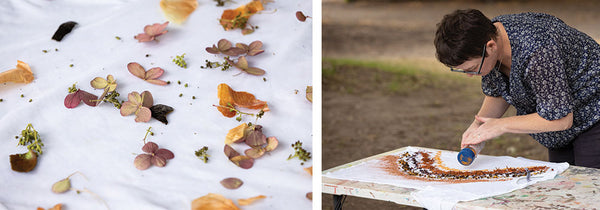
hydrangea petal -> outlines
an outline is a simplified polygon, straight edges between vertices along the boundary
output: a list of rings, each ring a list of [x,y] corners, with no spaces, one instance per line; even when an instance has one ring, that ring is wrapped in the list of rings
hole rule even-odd
[[[135,157],[134,163],[135,167],[140,170],[145,170],[149,168],[152,164],[151,161],[152,155],[146,154],[141,154]]]
[[[137,122],[148,122],[151,118],[151,112],[149,108],[145,107],[140,107],[137,112],[135,120]]]
[[[155,153],[158,149],[159,151],[159,146],[155,143],[153,142],[149,142],[145,144],[142,148],[143,151],[147,153]]]
[[[162,148],[160,149],[158,149],[155,153],[156,156],[159,156],[167,160],[175,158],[174,157],[174,153],[173,153],[169,150]]]
[[[135,62],[132,62],[127,65],[127,67],[129,72],[135,76],[141,79],[145,79],[145,74],[146,74],[145,70],[140,64]]]
[[[151,160],[152,164],[158,167],[164,167],[167,163],[166,159],[160,156],[159,156],[153,155],[155,156],[152,156]]]
[[[145,73],[145,77],[143,79],[147,80],[150,79],[156,79],[162,75],[163,75],[164,71],[162,68],[158,67],[155,67],[150,69],[146,72]]]
[[[120,114],[123,116],[127,116],[133,114],[137,111],[138,107],[139,106],[130,101],[127,101],[123,103],[120,110]]]

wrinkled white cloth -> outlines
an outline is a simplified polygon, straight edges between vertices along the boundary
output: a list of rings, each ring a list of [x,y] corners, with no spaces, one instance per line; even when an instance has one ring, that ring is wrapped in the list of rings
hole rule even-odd
[[[106,0],[98,1],[76,0],[2,0],[0,4],[0,71],[14,69],[18,59],[29,64],[36,79],[30,84],[0,84],[0,165],[0,209],[34,209],[40,207],[48,208],[60,202],[68,209],[107,209],[102,202],[89,193],[76,194],[75,189],[63,194],[51,193],[51,185],[76,171],[83,173],[87,178],[77,175],[71,176],[72,187],[79,190],[87,189],[106,202],[110,209],[190,209],[192,200],[210,193],[217,193],[233,200],[263,195],[268,197],[243,209],[312,209],[312,202],[304,197],[312,188],[312,177],[302,169],[313,164],[301,165],[298,159],[288,161],[287,157],[295,151],[289,146],[297,140],[303,141],[303,148],[312,151],[312,104],[305,97],[306,86],[312,85],[312,18],[302,23],[295,18],[296,10],[312,16],[312,1],[300,0],[279,0],[265,5],[265,11],[250,18],[249,23],[259,27],[253,34],[243,35],[240,30],[224,31],[218,20],[225,9],[235,9],[251,0],[238,0],[219,8],[213,0],[199,1],[199,6],[181,26],[171,22],[166,28],[169,32],[159,37],[159,42],[140,43],[132,37],[144,31],[144,25],[167,22],[160,8],[158,0]],[[223,152],[226,132],[242,123],[232,118],[223,117],[212,104],[218,104],[217,87],[220,83],[229,84],[234,90],[251,92],[260,100],[267,101],[271,110],[256,122],[263,127],[264,135],[277,137],[280,142],[276,150],[256,160],[253,168],[246,170],[231,163]],[[167,116],[169,124],[165,125],[154,119],[147,123],[136,123],[133,116],[123,117],[110,103],[91,108],[83,104],[68,110],[63,104],[68,88],[76,82],[78,88],[100,96],[103,90],[94,90],[89,83],[95,77],[106,77],[109,73],[117,80],[121,100],[127,100],[127,94],[133,91],[141,92],[147,90],[153,94],[154,104],[166,104],[176,110]],[[247,44],[256,40],[263,41],[265,53],[247,59],[251,66],[262,68],[267,72],[264,76],[248,75],[235,68],[225,71],[218,69],[202,69],[206,60],[223,62],[223,56],[210,54],[204,50],[223,39]],[[11,171],[8,155],[26,152],[26,147],[18,146],[15,138],[29,123],[39,132],[45,146],[36,168],[27,174]],[[144,134],[150,125],[155,135],[146,139],[174,152],[175,157],[164,168],[154,167],[141,171],[134,167],[134,157],[142,152]],[[172,82],[166,86],[152,85],[130,74],[126,67],[129,62],[137,62],[147,69],[160,66],[166,72],[160,79]],[[66,21],[74,21],[79,24],[59,42],[50,39],[59,26]],[[245,183],[237,190],[226,189],[218,182],[229,177],[238,177]],[[204,164],[193,153],[204,146],[208,146],[209,162]],[[188,69],[179,68],[171,59],[184,53]],[[236,144],[234,148],[242,154],[249,146]],[[255,117],[245,116],[243,122],[255,122]],[[258,111],[243,109],[249,113]]]
[[[419,189],[411,195],[423,206],[428,209],[452,209],[457,202],[462,201],[466,201],[507,193],[544,180],[553,179],[557,174],[561,173],[569,167],[568,163],[553,163],[528,159],[520,157],[496,156],[479,155],[470,166],[465,166],[458,164],[457,157],[458,152],[446,151],[442,151],[441,155],[441,159],[445,166],[451,168],[465,170],[479,170],[512,167],[547,166],[553,169],[541,174],[532,176],[531,181],[527,182],[525,178],[513,178],[507,181],[478,182],[472,183],[453,183],[433,182],[407,179],[401,176],[392,175],[380,168],[381,160],[376,158],[352,166],[327,173],[322,175],[331,178],[391,185],[401,187]],[[411,147],[405,148],[407,149],[391,155],[398,155],[408,151],[417,151],[421,149],[432,152],[434,154],[439,150]]]

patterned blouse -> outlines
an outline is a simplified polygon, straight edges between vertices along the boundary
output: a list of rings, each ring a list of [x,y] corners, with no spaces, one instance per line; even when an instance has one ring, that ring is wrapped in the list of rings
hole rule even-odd
[[[506,77],[498,69],[494,69],[490,74],[482,77],[482,89],[484,94],[496,97],[501,96],[511,105],[515,107],[518,115],[537,113],[542,117],[548,120],[555,120],[565,117],[568,113],[573,112],[573,125],[569,130],[529,134],[537,141],[548,148],[554,149],[566,146],[578,135],[595,124],[600,118],[600,45],[589,36],[567,25],[559,19],[550,15],[538,13],[524,13],[520,14],[502,15],[492,19],[493,22],[501,22],[505,28],[510,41],[512,58],[510,77]]]

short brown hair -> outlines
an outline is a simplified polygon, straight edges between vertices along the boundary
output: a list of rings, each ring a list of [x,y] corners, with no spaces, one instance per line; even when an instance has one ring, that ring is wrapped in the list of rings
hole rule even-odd
[[[457,66],[472,58],[481,56],[483,50],[483,46],[491,39],[497,35],[496,28],[490,20],[478,10],[471,9],[465,10],[457,10],[450,14],[444,16],[440,23],[437,24],[437,29],[434,42],[436,49],[436,58],[442,63],[448,66]]]

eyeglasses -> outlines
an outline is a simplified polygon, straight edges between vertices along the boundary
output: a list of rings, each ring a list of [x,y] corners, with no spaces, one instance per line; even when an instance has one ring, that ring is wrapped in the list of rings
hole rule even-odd
[[[457,72],[464,73],[468,74],[475,75],[481,74],[481,70],[484,62],[486,50],[486,46],[485,44],[483,48],[482,59],[479,68],[480,69],[476,72],[472,71],[467,71],[460,69],[456,69],[452,67],[450,67],[450,70],[453,72]]]

